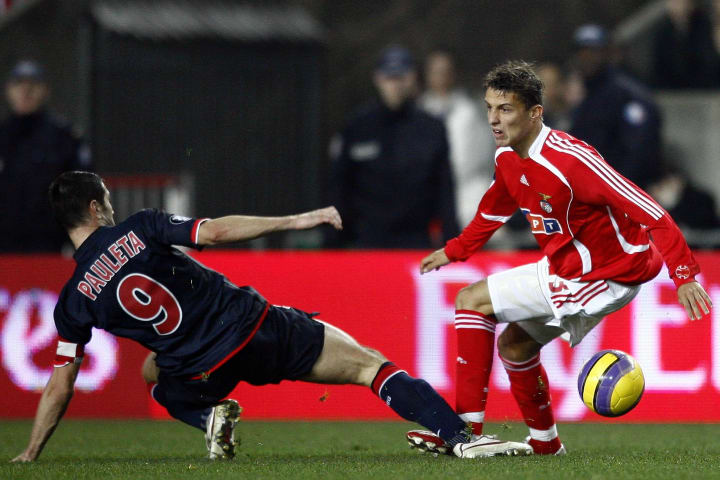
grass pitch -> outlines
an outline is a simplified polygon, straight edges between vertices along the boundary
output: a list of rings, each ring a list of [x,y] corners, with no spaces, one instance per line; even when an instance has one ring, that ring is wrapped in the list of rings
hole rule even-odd
[[[9,460],[22,451],[28,438],[31,426],[29,421],[0,421],[0,479],[167,479],[279,478],[300,479],[333,478],[350,479],[440,478],[539,479],[683,479],[720,478],[720,425],[678,425],[574,424],[560,425],[561,436],[570,454],[564,457],[502,457],[468,460],[445,456],[420,455],[409,449],[404,440],[405,431],[416,426],[400,422],[243,422],[238,426],[242,443],[233,462],[215,462],[205,459],[204,439],[200,432],[177,422],[129,421],[65,421],[61,423],[39,460],[32,464],[9,464]],[[485,430],[511,440],[523,440],[527,430],[522,424],[489,424]]]

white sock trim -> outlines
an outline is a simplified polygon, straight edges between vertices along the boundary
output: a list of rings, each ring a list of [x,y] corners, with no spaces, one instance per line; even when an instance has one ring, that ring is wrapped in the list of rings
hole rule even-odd
[[[541,430],[529,428],[531,438],[539,441],[548,442],[553,440],[558,437],[557,429],[556,425],[552,425],[552,427],[546,430]]]
[[[465,422],[484,423],[485,412],[483,411],[481,412],[472,412],[462,413],[458,416]]]

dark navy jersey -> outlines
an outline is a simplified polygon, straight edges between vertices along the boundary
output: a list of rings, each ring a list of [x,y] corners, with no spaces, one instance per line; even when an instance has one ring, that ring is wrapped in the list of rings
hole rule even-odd
[[[209,370],[250,338],[266,306],[266,300],[251,287],[237,287],[220,274],[204,267],[172,245],[179,245],[197,248],[197,234],[203,221],[164,213],[156,210],[142,210],[115,227],[100,227],[85,240],[74,255],[77,265],[72,277],[62,290],[54,312],[55,323],[60,337],[66,342],[83,345],[90,341],[92,327],[103,329],[119,337],[130,338],[157,353],[156,363],[165,372],[172,375],[195,374]]]

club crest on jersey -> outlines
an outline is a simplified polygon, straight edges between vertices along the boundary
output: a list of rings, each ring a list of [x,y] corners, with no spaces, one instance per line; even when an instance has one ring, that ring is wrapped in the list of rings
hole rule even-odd
[[[169,220],[172,224],[178,225],[186,222],[191,220],[191,218],[185,216],[177,215],[172,215]]]
[[[549,195],[544,194],[538,192],[542,199],[540,202],[540,207],[547,213],[551,213],[552,211],[552,207],[548,200],[553,197]]]
[[[527,209],[521,209],[521,211],[526,217],[531,227],[531,232],[534,234],[543,234],[550,235],[558,233],[563,233],[560,223],[555,218],[546,218],[540,215],[533,214]]]

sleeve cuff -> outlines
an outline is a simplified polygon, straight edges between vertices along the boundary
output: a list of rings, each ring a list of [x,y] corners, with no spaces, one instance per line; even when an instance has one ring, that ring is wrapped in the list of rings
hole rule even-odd
[[[700,273],[699,265],[695,264],[690,266],[686,265],[678,265],[671,274],[671,278],[677,287],[680,287],[681,285],[695,281],[695,276]]]
[[[192,227],[191,234],[191,243],[199,249],[203,247],[200,245],[198,245],[199,235],[199,230],[201,225],[205,222],[211,219],[207,218],[204,218],[202,219],[197,219],[194,223]]]
[[[694,275],[693,275],[686,278],[680,278],[676,276],[673,276],[672,279],[675,284],[676,288],[678,288],[682,285],[692,282],[696,280]]]
[[[458,245],[459,241],[457,237],[452,239],[447,242],[445,248],[444,246],[444,251],[446,255],[451,262],[462,261],[466,260],[462,256]]]

